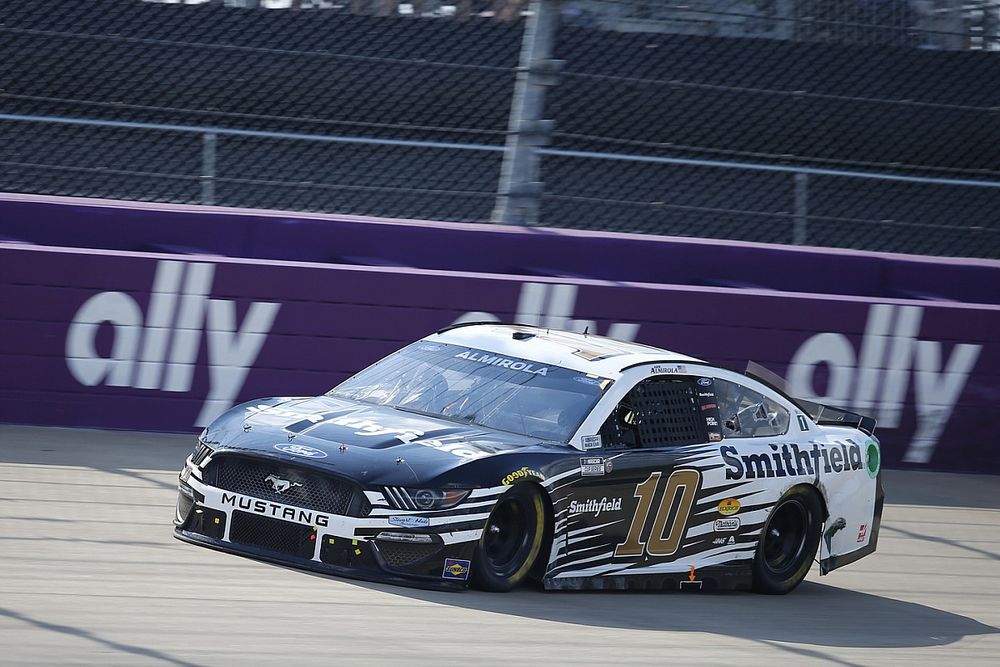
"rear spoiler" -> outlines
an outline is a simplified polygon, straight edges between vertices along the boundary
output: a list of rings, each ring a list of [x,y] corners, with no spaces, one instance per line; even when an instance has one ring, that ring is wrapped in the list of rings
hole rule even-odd
[[[793,399],[795,403],[818,424],[822,426],[846,426],[858,429],[870,436],[874,435],[875,428],[877,423],[875,418],[863,415],[844,409],[825,405],[802,399]]]
[[[751,360],[744,374],[773,389],[781,394],[800,409],[821,426],[846,426],[858,429],[870,436],[874,436],[874,431],[877,423],[875,418],[850,411],[846,409],[825,405],[808,400],[791,396],[785,389],[785,382],[781,377]]]

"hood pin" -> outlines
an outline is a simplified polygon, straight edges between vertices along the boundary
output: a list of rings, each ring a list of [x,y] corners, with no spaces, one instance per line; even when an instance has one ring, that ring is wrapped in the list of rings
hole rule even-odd
[[[250,431],[252,429],[252,425],[248,424],[243,424],[243,430],[245,433]]]
[[[396,464],[399,465],[405,463],[405,460],[402,458],[400,457],[396,459]]]

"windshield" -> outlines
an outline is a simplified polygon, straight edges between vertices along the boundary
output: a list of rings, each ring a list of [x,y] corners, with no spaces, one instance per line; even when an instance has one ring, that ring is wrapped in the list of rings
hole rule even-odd
[[[612,380],[560,367],[456,345],[418,341],[402,349],[340,384],[329,393],[335,396],[371,403],[548,440],[567,442],[607,388],[612,384]]]

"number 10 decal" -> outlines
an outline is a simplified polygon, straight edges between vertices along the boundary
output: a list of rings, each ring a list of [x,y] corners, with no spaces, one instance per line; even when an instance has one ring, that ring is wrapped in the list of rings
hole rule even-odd
[[[645,552],[652,556],[668,556],[674,554],[679,548],[700,483],[700,472],[692,469],[675,470],[668,478],[649,534],[645,540],[642,539],[649,512],[657,491],[662,473],[658,471],[653,473],[643,482],[636,486],[634,495],[639,501],[625,541],[616,546],[615,557],[640,556]],[[680,498],[668,532],[666,524],[671,514],[671,510],[678,494]]]

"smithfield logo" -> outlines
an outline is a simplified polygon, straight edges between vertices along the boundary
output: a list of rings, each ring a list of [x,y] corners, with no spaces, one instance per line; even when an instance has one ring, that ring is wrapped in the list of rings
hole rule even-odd
[[[323,458],[327,457],[326,452],[309,446],[296,444],[283,443],[273,445],[274,449],[297,456],[312,458]]]
[[[194,425],[203,426],[232,406],[265,340],[280,307],[278,303],[256,302],[250,303],[240,327],[237,321],[237,304],[230,300],[209,298],[215,269],[213,263],[164,260],[157,264],[147,311],[144,315],[135,299],[121,291],[100,292],[86,300],[77,311],[68,329],[65,350],[66,363],[72,376],[84,386],[106,385],[173,392],[190,392],[204,335],[207,341],[208,393]],[[109,356],[101,356],[97,350],[98,331],[105,322],[114,327]]]
[[[622,506],[622,498],[611,498],[603,497],[599,500],[593,498],[583,501],[571,501],[569,507],[569,515],[571,516],[584,513],[593,514],[595,518],[605,511],[620,511]]]
[[[916,428],[902,461],[913,463],[928,463],[982,349],[982,344],[954,343],[949,357],[945,358],[942,342],[918,339],[924,307],[874,304],[869,308],[863,336],[858,353],[846,335],[831,332],[816,334],[805,341],[795,353],[789,365],[787,377],[789,394],[828,405],[849,405],[862,414],[871,413],[877,420],[880,429],[895,429],[901,426],[904,407],[908,402],[908,385],[912,377],[914,387],[912,393],[916,411]],[[814,370],[824,364],[830,370],[824,394],[817,393],[814,387]]]
[[[283,479],[271,474],[266,477],[264,481],[270,483],[273,489],[277,494],[281,494],[291,488],[304,486],[301,483]]]

